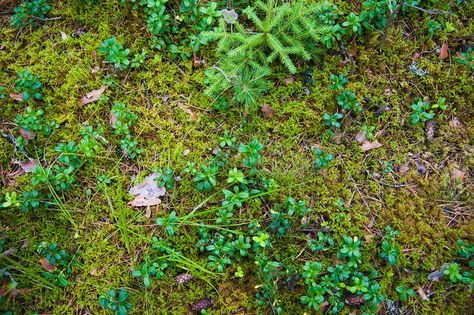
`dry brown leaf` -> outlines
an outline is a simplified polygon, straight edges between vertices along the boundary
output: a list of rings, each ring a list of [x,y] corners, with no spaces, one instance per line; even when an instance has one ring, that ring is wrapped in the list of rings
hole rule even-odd
[[[421,54],[417,52],[418,53],[415,53],[412,57],[412,61],[414,61],[418,60],[421,56]]]
[[[348,55],[351,57],[356,57],[358,53],[358,52],[356,45],[355,38],[354,36],[353,40],[352,40],[348,51]]]
[[[23,94],[15,94],[11,93],[9,94],[11,98],[17,101],[21,101],[19,102],[23,101]]]
[[[151,207],[149,206],[148,205],[145,212],[145,216],[148,220],[151,216]],[[160,201],[161,203],[161,200]]]
[[[373,238],[374,238],[374,235],[370,233],[367,231],[363,231],[363,235],[366,242],[367,243],[371,243]]]
[[[284,84],[287,86],[293,83],[294,83],[294,78],[292,77],[288,77],[284,79]]]
[[[91,68],[91,72],[92,74],[96,73],[100,70],[100,66],[97,65],[93,68]]]
[[[186,107],[180,102],[178,102],[178,107],[188,114],[189,114],[189,121],[196,121],[198,119],[198,115],[195,113],[190,109]]]
[[[99,98],[104,92],[107,87],[105,86],[99,89],[95,90],[94,90],[88,93],[83,97],[80,99],[80,103],[83,105],[90,104],[88,103],[96,102]]]
[[[261,109],[264,114],[268,117],[269,117],[275,114],[275,110],[272,109],[269,105],[265,103],[265,104],[262,105]]]
[[[358,132],[355,137],[356,140],[361,143],[365,141],[366,139],[366,132],[363,130],[362,130]]]
[[[147,207],[161,204],[161,199],[156,197],[146,197],[141,195],[137,195],[134,200],[130,201],[128,204],[133,207]],[[151,216],[151,211],[150,214]]]
[[[117,121],[117,117],[116,114],[112,113],[110,113],[109,120],[111,126],[114,126],[115,125]]]
[[[441,60],[445,59],[449,57],[449,50],[448,45],[445,41],[442,46],[440,50],[439,57]]]
[[[322,302],[324,303],[319,304],[319,308],[321,312],[324,311],[329,304],[327,301]]]
[[[159,188],[155,180],[159,175],[159,173],[153,173],[144,178],[143,182],[131,187],[128,194],[134,195],[135,199],[128,203],[130,206],[137,207],[146,207],[153,206],[161,204],[161,200],[159,197],[163,196],[167,193],[165,188]]]
[[[418,293],[423,300],[428,301],[429,299],[426,293],[422,287],[419,287],[417,290]]]
[[[462,170],[455,168],[453,168],[451,172],[451,176],[453,180],[458,180],[463,181],[465,177],[465,172],[462,171]]]
[[[43,258],[39,260],[39,261],[42,266],[46,271],[51,272],[57,269],[55,265],[49,263],[48,259],[44,258]]]
[[[20,128],[19,131],[20,134],[24,140],[29,141],[35,138],[36,136],[37,135],[33,132]]]
[[[37,161],[36,161],[32,159],[28,161],[15,161],[12,163],[20,165],[20,166],[26,174],[27,173],[31,172],[35,167],[37,165]]]
[[[409,163],[408,162],[405,164],[400,166],[399,169],[400,174],[402,174],[402,175],[407,173],[410,169]]]
[[[382,144],[376,140],[372,142],[367,140],[362,143],[361,148],[363,152],[383,146],[382,145]]]

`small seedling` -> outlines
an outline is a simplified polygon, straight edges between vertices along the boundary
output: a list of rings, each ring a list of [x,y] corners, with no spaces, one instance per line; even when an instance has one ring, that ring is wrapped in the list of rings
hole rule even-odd
[[[156,224],[160,226],[164,226],[166,230],[167,235],[169,236],[173,236],[175,232],[175,228],[174,225],[178,222],[178,218],[175,211],[174,211],[170,213],[167,218],[159,218],[156,220]]]
[[[350,28],[348,29],[352,32],[350,33],[362,35],[363,28],[360,22],[360,18],[355,12],[351,12],[347,17],[347,21],[346,21],[341,25],[348,28]]]
[[[250,173],[253,177],[256,173],[256,169],[255,166],[259,163],[260,163],[262,156],[260,152],[264,148],[263,144],[259,143],[258,139],[253,139],[248,145],[241,143],[238,148],[238,152],[243,154],[245,157],[243,161],[243,165],[251,168]]]
[[[344,258],[348,258],[353,261],[359,261],[361,257],[360,246],[360,239],[356,236],[352,238],[348,236],[344,235],[343,238],[343,243],[338,253],[338,257]]]
[[[217,178],[216,177],[219,169],[218,166],[213,163],[212,162],[209,166],[203,165],[202,164],[201,171],[196,171],[193,180],[196,184],[196,189],[199,191],[203,190],[207,191],[211,191],[212,187],[216,186],[217,182]]]
[[[460,267],[458,263],[448,263],[443,273],[445,275],[449,276],[449,278],[453,283],[457,283],[457,282],[462,280],[463,278],[460,272]]]
[[[28,106],[25,113],[21,115],[16,115],[15,119],[15,123],[17,123],[21,128],[26,130],[35,132],[39,132],[45,135],[45,136],[49,136],[52,132],[52,130],[58,128],[58,124],[52,121],[47,121],[43,119],[44,111],[41,109],[35,111],[29,106]]]
[[[119,70],[126,69],[130,65],[130,61],[127,57],[130,53],[130,49],[123,49],[122,44],[118,42],[115,36],[105,40],[100,46],[98,52],[106,54],[106,61],[113,64],[115,68]]]
[[[51,10],[51,6],[43,0],[26,0],[19,6],[14,10],[14,14],[12,17],[12,25],[16,28],[20,28],[28,26],[26,25],[36,26],[38,25],[37,21],[44,19],[47,13]]]
[[[236,148],[235,147],[235,144],[237,140],[237,138],[230,135],[228,130],[225,130],[224,133],[225,134],[221,137],[219,137],[219,145],[221,148],[225,148],[226,146],[232,149]]]
[[[18,72],[19,78],[14,81],[15,85],[15,89],[22,94],[23,101],[27,102],[32,98],[39,100],[43,98],[40,92],[42,85],[39,79],[32,74],[29,70]]]
[[[20,206],[20,201],[18,200],[18,196],[16,192],[15,191],[11,193],[10,192],[6,192],[5,197],[6,202],[3,202],[2,207],[5,208],[12,207],[19,208]]]
[[[315,164],[315,168],[319,170],[319,169],[324,168],[328,166],[330,161],[332,161],[334,158],[335,157],[331,154],[326,153],[326,154],[318,147],[317,147],[313,149],[313,154],[315,155],[316,159]]]
[[[157,259],[152,261],[149,257],[146,257],[142,263],[141,268],[133,269],[132,276],[138,278],[142,278],[144,284],[146,288],[150,288],[151,284],[151,278],[153,277],[157,279],[162,279],[165,275],[163,271],[168,267],[167,261],[163,259]]]
[[[403,285],[401,285],[396,287],[396,291],[398,292],[400,296],[400,300],[402,301],[406,301],[407,300],[409,296],[413,296],[415,295],[415,291],[412,289],[410,289]]]
[[[434,114],[427,112],[430,110],[430,106],[428,102],[425,102],[420,100],[418,101],[413,102],[411,106],[414,111],[410,117],[410,121],[412,125],[416,125],[418,122],[422,121],[422,122],[433,119],[434,118]]]
[[[371,140],[369,141],[373,141],[375,140],[374,129],[375,131],[375,126],[371,125],[363,125],[362,127],[362,131],[364,132],[366,139]]]
[[[116,315],[127,315],[129,310],[132,308],[132,303],[127,302],[128,297],[128,293],[125,288],[121,288],[118,295],[114,289],[109,290],[108,294],[102,294],[99,299],[99,304],[103,307],[112,311]]]
[[[166,187],[166,189],[170,190],[174,188],[175,183],[174,176],[174,169],[172,168],[165,168],[155,171],[159,173],[158,177],[154,179],[157,183],[158,187],[161,188]]]
[[[248,180],[246,180],[244,173],[240,170],[234,167],[233,169],[229,170],[227,182],[229,184],[239,184],[239,183],[243,184],[247,184],[248,182]]]
[[[342,108],[348,111],[353,110],[354,110],[354,112],[358,113],[363,110],[360,104],[357,100],[357,96],[352,92],[348,90],[343,90],[336,98],[338,105]]]
[[[259,245],[259,246],[263,248],[268,247],[269,243],[269,234],[265,233],[261,233],[257,236],[255,236],[252,238],[255,243]]]
[[[331,90],[337,89],[342,90],[344,85],[345,84],[346,84],[348,80],[347,79],[344,74],[340,74],[339,76],[333,75],[335,74],[330,74],[331,84],[329,87]]]
[[[340,113],[336,113],[332,115],[328,114],[324,114],[323,117],[324,121],[325,119],[325,125],[331,127],[338,129],[342,126],[341,125],[339,121],[340,120],[344,117],[344,115]]]
[[[382,251],[380,254],[381,258],[386,260],[390,265],[395,266],[397,261],[397,259],[399,252],[399,246],[397,242],[395,241],[395,237],[401,233],[397,230],[394,230],[391,226],[387,226],[386,228],[387,232],[384,236],[384,238],[381,245]]]

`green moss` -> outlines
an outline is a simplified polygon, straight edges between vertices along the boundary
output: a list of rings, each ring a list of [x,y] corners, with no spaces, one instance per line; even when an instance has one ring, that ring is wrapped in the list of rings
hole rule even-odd
[[[364,237],[362,270],[367,271],[373,266],[380,271],[379,281],[387,298],[398,300],[394,288],[399,282],[414,288],[427,285],[426,275],[457,258],[454,242],[459,238],[472,238],[474,222],[462,213],[472,207],[472,140],[473,136],[472,75],[465,66],[439,58],[434,49],[443,42],[472,33],[471,6],[448,18],[458,29],[429,38],[423,30],[422,18],[413,25],[390,27],[387,42],[379,51],[374,48],[380,38],[378,34],[356,41],[357,55],[354,66],[342,63],[338,54],[323,56],[321,64],[301,65],[293,83],[284,84],[288,75],[277,67],[271,78],[274,86],[258,103],[267,104],[276,112],[269,118],[257,108],[245,117],[236,106],[225,112],[214,111],[212,100],[202,94],[204,65],[167,60],[167,55],[149,50],[144,18],[113,1],[90,6],[62,1],[54,5],[51,15],[63,18],[20,33],[5,25],[0,32],[0,80],[7,93],[14,93],[14,81],[18,71],[28,69],[43,82],[44,101],[29,103],[34,109],[45,109],[45,119],[57,121],[61,126],[49,137],[39,136],[29,143],[28,155],[46,166],[58,157],[53,148],[59,142],[80,141],[80,125],[103,126],[108,143],[102,147],[100,156],[84,163],[77,173],[79,186],[58,195],[65,210],[72,215],[78,227],[72,227],[57,204],[23,213],[11,208],[0,211],[5,247],[18,249],[14,259],[30,271],[25,274],[12,267],[19,288],[32,288],[34,293],[26,291],[18,296],[15,312],[40,311],[60,314],[78,312],[104,313],[98,302],[99,295],[111,288],[126,287],[129,291],[134,313],[187,314],[197,300],[214,298],[211,311],[217,314],[256,313],[255,287],[261,284],[255,273],[255,262],[249,257],[234,262],[219,278],[195,271],[193,280],[180,287],[172,278],[190,267],[178,262],[168,269],[163,279],[154,281],[151,289],[145,289],[142,283],[130,275],[131,268],[152,251],[149,237],[165,237],[164,229],[154,225],[156,218],[172,211],[183,217],[209,197],[198,212],[212,209],[220,205],[228,167],[241,166],[242,157],[233,151],[227,167],[218,175],[219,183],[210,195],[195,191],[192,176],[182,173],[188,161],[201,165],[213,159],[218,137],[227,129],[245,144],[256,137],[265,147],[258,175],[275,179],[280,189],[263,198],[251,200],[235,214],[236,222],[259,221],[263,226],[269,222],[268,212],[288,196],[307,201],[313,210],[304,220],[308,228],[302,231],[298,223],[285,237],[274,240],[272,256],[300,268],[305,261],[318,260],[328,267],[336,262],[335,252],[315,255],[305,246],[309,231],[328,226],[338,245],[343,234]],[[42,241],[57,242],[63,248],[81,252],[82,265],[74,274],[67,289],[49,290],[37,284],[34,277],[43,275],[33,246]],[[181,177],[173,191],[146,217],[145,210],[127,207],[130,197],[126,193],[134,176],[141,178],[160,167],[173,167]],[[333,139],[321,139],[325,130],[322,114],[337,112],[336,91],[329,90],[329,73],[345,73],[349,80],[346,88],[356,93],[365,110],[360,115],[348,114]],[[428,303],[415,297],[404,305],[423,313],[457,314],[469,307],[470,293],[461,286],[451,287],[447,280],[443,280],[429,287],[435,293]],[[109,120],[113,101],[122,102],[139,117],[130,132],[145,152],[134,162],[123,157]],[[0,193],[31,189],[31,174],[25,174],[11,161],[27,159],[2,135],[0,139]],[[133,54],[145,49],[148,61],[139,69],[114,73],[96,52],[101,41],[115,35]],[[412,100],[417,97],[435,100],[444,96],[449,110],[436,118],[437,128],[434,140],[427,141],[423,125],[409,125]],[[199,236],[194,226],[184,224],[170,241],[172,248],[197,264],[206,267],[207,255],[198,253],[194,246]],[[377,258],[381,232],[388,223],[400,230],[400,265],[394,269]],[[19,136],[18,129],[12,123],[16,114],[24,112],[27,105],[8,98],[0,101],[1,134]],[[287,313],[301,313],[305,310],[299,299],[305,290],[298,279],[293,286],[280,284],[278,294]],[[375,125],[380,147],[363,153],[355,138],[363,124]],[[87,93],[102,86],[107,74],[115,81],[104,93],[110,100],[83,105],[77,100]],[[336,157],[327,168],[316,172],[311,149],[318,144]],[[306,96],[302,74],[308,67],[314,70],[311,94]],[[421,53],[417,66],[430,73],[422,78],[409,71],[414,53]],[[106,193],[96,182],[99,174],[109,174],[112,180]],[[216,216],[208,213],[192,223],[211,222]],[[202,52],[210,65],[214,56],[211,48]],[[233,277],[238,265],[246,274],[241,280]],[[464,179],[452,179],[454,170],[464,171]],[[416,170],[420,160],[427,170],[423,175]],[[70,35],[80,28],[86,32],[79,38]],[[393,172],[384,172],[387,161],[393,163]],[[453,116],[460,120],[461,128],[452,123]],[[195,121],[183,107],[198,115]],[[453,45],[452,58],[461,47]],[[340,199],[346,204],[341,208],[335,204]],[[410,168],[403,174],[400,169],[405,164]]]

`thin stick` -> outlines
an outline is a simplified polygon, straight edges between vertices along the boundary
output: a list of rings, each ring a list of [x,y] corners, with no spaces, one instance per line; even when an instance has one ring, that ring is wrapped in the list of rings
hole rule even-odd
[[[395,11],[391,13],[391,14],[389,17],[385,26],[383,36],[381,40],[376,47],[376,49],[378,49],[382,46],[386,39],[388,34],[388,29],[389,25],[393,22],[394,19],[396,14],[398,14],[401,10],[401,9],[405,2],[405,0],[402,0],[398,5]]]
[[[31,18],[36,20],[43,21],[48,21],[59,20],[63,18],[61,16],[57,17],[47,18],[42,18],[34,16],[31,16]]]
[[[429,14],[445,14],[449,15],[453,13],[449,11],[431,10],[422,8],[415,5],[409,4],[406,5],[409,7],[411,7],[419,10]]]

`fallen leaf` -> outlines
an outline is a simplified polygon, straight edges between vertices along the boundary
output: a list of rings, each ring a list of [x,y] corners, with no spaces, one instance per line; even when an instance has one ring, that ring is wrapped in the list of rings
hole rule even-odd
[[[9,94],[11,98],[17,101],[21,101],[19,102],[23,101],[23,94],[15,94],[11,93]]]
[[[329,304],[327,301],[325,301],[317,306],[319,307],[319,308],[321,312],[324,311]]]
[[[441,60],[445,59],[449,57],[449,50],[448,45],[445,41],[442,46],[440,50],[439,57]]]
[[[447,266],[446,262],[441,268],[440,270],[437,270],[430,274],[427,278],[431,281],[436,281],[440,279],[442,277]]]
[[[189,114],[189,121],[196,121],[198,119],[198,115],[195,113],[190,109],[186,107],[180,102],[178,102],[178,107],[188,114]]]
[[[269,105],[265,103],[265,104],[262,105],[261,109],[264,114],[268,117],[269,117],[275,114],[275,112]]]
[[[35,133],[28,130],[27,130],[20,128],[19,131],[20,134],[24,140],[29,141],[35,138],[36,136],[36,134]]]
[[[157,205],[161,204],[161,200],[159,197],[163,196],[167,193],[165,188],[159,188],[155,180],[159,175],[159,173],[153,173],[144,178],[143,182],[134,186],[129,189],[128,193],[135,196],[135,199],[128,203],[130,206],[137,207],[145,207]]]
[[[374,216],[372,216],[370,221],[367,227],[370,228],[372,228],[374,226],[375,222],[375,220],[376,220]]]
[[[141,195],[137,195],[134,200],[130,201],[128,204],[133,207],[146,207],[153,206],[161,204],[161,199],[156,197],[146,197]],[[151,211],[150,214],[151,216]]]
[[[367,243],[371,243],[374,236],[373,234],[369,233],[369,232],[364,230],[363,233],[364,238],[366,242]]]
[[[97,65],[93,68],[91,68],[91,72],[92,74],[96,73],[100,70],[100,66]]]
[[[355,36],[351,42],[348,52],[348,55],[351,57],[356,57],[358,52],[356,45],[355,38]]]
[[[376,140],[372,142],[366,140],[362,143],[361,148],[363,152],[383,146],[382,145],[382,144]]]
[[[49,263],[48,259],[44,258],[43,258],[39,260],[39,261],[42,266],[46,271],[51,272],[57,269],[55,265]]]
[[[287,86],[293,83],[294,83],[294,79],[293,77],[289,77],[284,79],[284,84]]]
[[[12,163],[20,165],[20,166],[26,174],[27,173],[31,172],[35,167],[37,165],[37,161],[31,159],[28,161],[15,161]]]
[[[356,140],[361,143],[365,141],[366,139],[366,132],[363,130],[362,130],[358,132],[355,137]]]
[[[453,168],[451,172],[451,175],[452,179],[457,180],[463,181],[465,177],[465,172],[462,171],[462,170],[455,168]]]
[[[151,216],[151,210],[150,206],[147,206],[145,214],[145,216],[148,220]]]
[[[110,113],[109,121],[111,126],[114,126],[115,125],[117,121],[117,117],[115,113]]]
[[[400,166],[399,169],[400,174],[405,174],[409,171],[410,167],[408,162],[405,164]]]
[[[61,36],[62,40],[67,40],[68,37],[65,32],[60,31]]]
[[[415,53],[412,57],[412,61],[414,61],[418,60],[421,56],[421,54],[417,52],[418,53]]]
[[[418,293],[423,300],[428,301],[429,299],[427,295],[422,287],[419,287],[417,290]]]
[[[99,89],[95,90],[94,90],[88,93],[83,97],[80,99],[80,103],[83,105],[90,104],[88,103],[96,102],[106,89],[106,86],[103,87]]]

